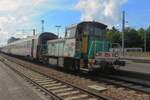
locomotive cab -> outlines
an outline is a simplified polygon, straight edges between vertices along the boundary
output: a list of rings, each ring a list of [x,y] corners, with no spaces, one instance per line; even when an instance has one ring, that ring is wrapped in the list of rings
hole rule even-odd
[[[64,67],[68,69],[78,70],[81,69],[91,70],[96,68],[97,67],[101,66],[103,61],[105,61],[108,63],[112,64],[113,62],[108,60],[107,58],[111,58],[111,52],[109,52],[110,46],[110,41],[107,40],[106,35],[106,30],[107,26],[101,23],[92,21],[94,22],[82,22],[78,24],[71,25],[66,28],[65,38],[64,39],[60,39],[50,40],[47,42],[48,50],[48,63],[53,65],[57,65],[61,67]],[[103,54],[104,52],[105,56],[106,57],[101,56],[97,57],[99,54]]]
[[[105,51],[106,52],[107,50],[107,53],[109,49],[108,44],[109,46],[109,41],[106,40],[106,36],[105,31],[107,26],[103,24],[96,22],[83,22],[77,25],[73,25],[67,28],[66,34],[66,38],[75,38],[76,43],[74,44],[76,44],[75,49],[75,59],[79,61],[81,63],[79,64],[81,68],[85,68],[89,69],[89,63],[91,63],[95,58],[96,53],[99,52]]]
[[[73,25],[67,28],[66,35],[66,39],[73,38],[75,39],[75,56],[74,54],[75,62],[76,60],[78,67],[79,65],[81,69],[87,69],[92,70],[96,68],[108,69],[108,67],[115,67],[112,65],[121,65],[119,60],[117,59],[119,58],[117,54],[112,52],[110,52],[111,45],[112,45],[110,41],[107,39],[106,34],[106,30],[107,26],[101,23],[97,22],[83,22],[76,25]]]

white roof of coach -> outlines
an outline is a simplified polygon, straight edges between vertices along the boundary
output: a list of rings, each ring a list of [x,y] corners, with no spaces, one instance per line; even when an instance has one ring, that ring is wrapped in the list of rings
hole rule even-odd
[[[22,42],[28,41],[33,39],[37,39],[41,34],[38,34],[34,36],[29,36],[25,38],[18,40],[8,44],[9,45],[7,46],[12,45]]]
[[[55,43],[64,41],[64,39],[56,39],[52,40],[50,40],[46,43]]]

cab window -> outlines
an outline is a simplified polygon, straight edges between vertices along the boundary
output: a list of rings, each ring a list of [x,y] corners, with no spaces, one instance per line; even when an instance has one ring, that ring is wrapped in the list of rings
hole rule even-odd
[[[71,28],[67,29],[67,36],[65,37],[70,38],[76,37],[75,36],[76,32],[76,28],[74,27],[75,28]]]

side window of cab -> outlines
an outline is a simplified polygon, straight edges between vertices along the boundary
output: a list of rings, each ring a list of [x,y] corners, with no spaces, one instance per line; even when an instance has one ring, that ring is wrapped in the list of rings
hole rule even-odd
[[[76,27],[70,27],[72,28],[67,28],[66,31],[66,38],[74,38],[76,34]]]

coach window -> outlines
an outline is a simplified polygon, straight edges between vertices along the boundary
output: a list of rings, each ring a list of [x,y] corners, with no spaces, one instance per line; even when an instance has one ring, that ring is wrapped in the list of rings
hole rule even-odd
[[[27,48],[27,42],[24,42],[24,47]]]
[[[30,46],[30,41],[27,41],[27,48],[31,47]]]
[[[31,48],[32,42],[33,41],[29,41],[29,48]]]

